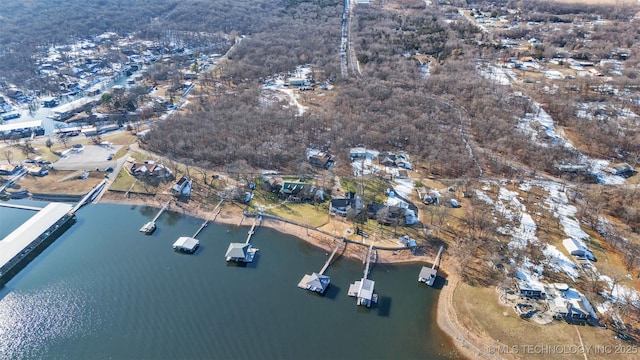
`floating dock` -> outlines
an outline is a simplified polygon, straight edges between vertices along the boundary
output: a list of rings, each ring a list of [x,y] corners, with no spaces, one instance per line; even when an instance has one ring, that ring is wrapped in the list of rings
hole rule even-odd
[[[312,273],[311,275],[305,274],[302,279],[298,284],[298,287],[307,290],[321,293],[321,294],[325,292],[330,283],[330,277],[323,274],[325,273],[337,251],[337,250],[345,243],[341,241],[334,249],[332,253],[327,260],[322,268],[319,273]]]
[[[157,214],[152,220],[141,227],[139,231],[144,233],[148,235],[152,234],[155,231],[156,227],[156,222],[165,210],[167,210],[169,206],[171,201],[167,201]]]
[[[348,292],[348,296],[355,297],[357,298],[357,305],[371,307],[372,304],[377,303],[378,299],[378,295],[374,293],[375,282],[367,278],[369,274],[370,262],[371,256],[373,249],[373,242],[369,248],[366,260],[366,264],[363,276],[360,281],[356,281],[350,285]]]
[[[431,268],[423,266],[419,274],[418,281],[426,283],[428,286],[432,286],[435,282],[437,275],[437,265],[444,248],[444,246],[441,246]]]

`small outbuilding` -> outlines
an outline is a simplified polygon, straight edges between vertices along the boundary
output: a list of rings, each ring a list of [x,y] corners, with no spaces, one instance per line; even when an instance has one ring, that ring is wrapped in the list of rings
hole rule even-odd
[[[571,255],[582,258],[586,258],[593,261],[596,259],[588,248],[587,248],[575,239],[569,238],[564,240],[563,239],[563,244],[568,253]]]

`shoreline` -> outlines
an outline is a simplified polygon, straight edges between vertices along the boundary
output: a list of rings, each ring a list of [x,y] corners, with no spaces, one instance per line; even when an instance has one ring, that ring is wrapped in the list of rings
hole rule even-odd
[[[458,277],[452,270],[446,274],[446,285],[441,288],[437,298],[436,311],[436,322],[438,327],[451,341],[452,350],[459,356],[470,360],[490,358],[495,359],[501,359],[496,356],[491,356],[484,350],[488,349],[486,343],[493,343],[492,339],[483,337],[476,334],[471,335],[469,331],[460,323],[453,302],[453,298],[459,281]],[[325,251],[331,252],[337,243],[335,239],[313,228],[307,228],[290,223],[269,218],[263,218],[262,225],[284,234],[293,236]],[[241,226],[248,226],[252,223],[242,213],[242,209],[236,205],[231,209],[228,204],[224,203],[216,216],[210,216],[213,209],[203,208],[194,201],[188,204],[175,203],[184,215],[192,216],[203,220],[210,219],[212,223]],[[414,256],[410,251],[395,251],[378,249],[378,256],[376,262],[390,264],[406,264],[415,263],[427,265],[430,259],[425,255]],[[162,201],[155,197],[143,197],[117,198],[107,191],[98,202],[127,205],[162,207]],[[369,247],[347,243],[346,247],[339,257],[344,257],[354,260],[364,260]],[[452,268],[453,264],[444,257],[442,264]]]

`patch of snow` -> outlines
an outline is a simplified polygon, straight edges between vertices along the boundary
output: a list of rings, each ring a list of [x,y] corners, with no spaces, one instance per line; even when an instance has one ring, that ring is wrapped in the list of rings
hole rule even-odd
[[[547,260],[549,267],[553,270],[557,272],[562,272],[566,274],[570,277],[575,281],[579,277],[577,265],[555,247],[555,246],[547,244],[545,248],[542,250]]]
[[[502,85],[511,85],[509,77],[502,69],[491,65],[490,65],[485,69],[478,67],[477,71],[479,74],[487,79],[491,80],[496,83]]]

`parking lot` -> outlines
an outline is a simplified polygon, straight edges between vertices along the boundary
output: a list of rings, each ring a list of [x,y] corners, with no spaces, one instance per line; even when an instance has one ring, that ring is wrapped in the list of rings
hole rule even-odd
[[[116,159],[108,160],[111,156],[110,155],[117,153],[120,148],[122,148],[122,145],[90,145],[80,148],[72,148],[65,150],[64,155],[52,165],[56,170],[75,170],[96,171],[96,169],[103,171],[109,167],[116,168]]]

